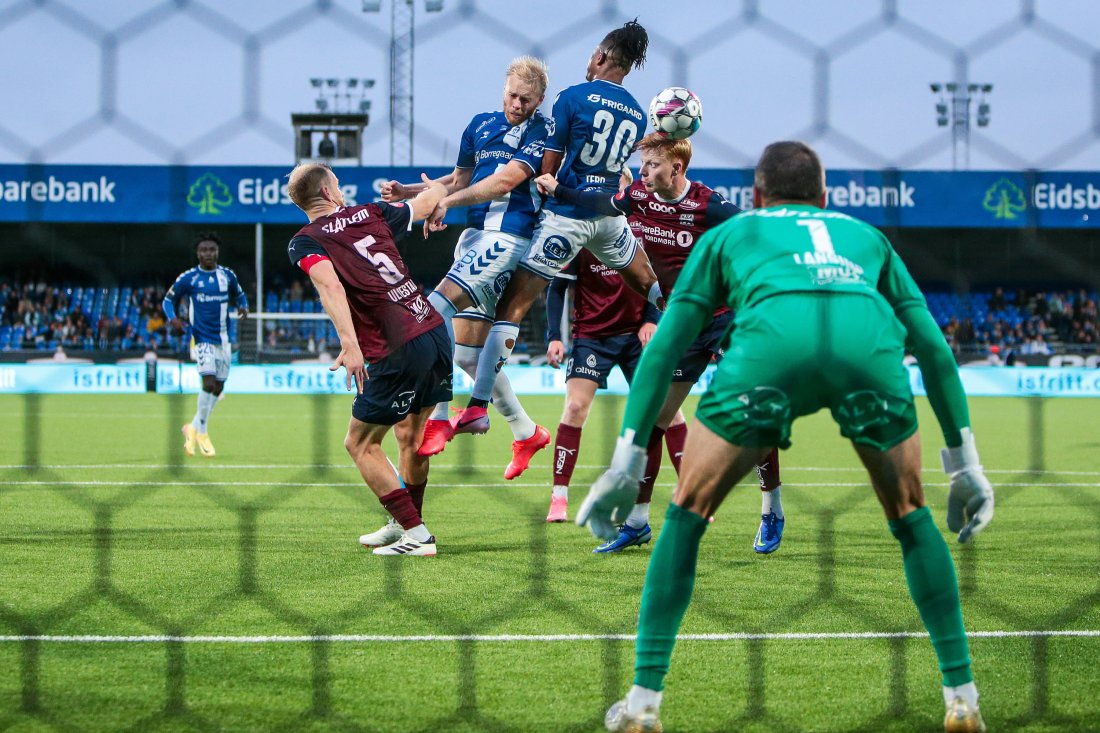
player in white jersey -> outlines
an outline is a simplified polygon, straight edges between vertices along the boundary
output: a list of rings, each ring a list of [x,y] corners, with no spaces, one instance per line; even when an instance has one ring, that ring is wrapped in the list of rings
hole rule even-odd
[[[542,203],[532,180],[541,167],[547,121],[536,109],[543,100],[548,78],[544,62],[532,57],[519,57],[509,65],[506,75],[503,110],[475,115],[463,133],[455,170],[437,181],[447,186],[449,194],[434,211],[426,228],[437,231],[445,227],[441,222],[450,207],[468,206],[467,227],[459,238],[452,268],[428,298],[447,323],[455,348],[454,361],[473,377],[499,298],[517,265],[527,251]],[[520,404],[506,378],[497,381],[492,390],[492,401],[513,431],[512,459],[505,471],[505,479],[514,479],[526,469],[532,456],[550,442],[549,431],[533,422]],[[455,432],[448,414],[449,403],[440,403],[426,424],[419,454],[427,457],[441,452]],[[391,180],[382,186],[383,201],[398,201],[422,191],[426,184],[401,184]]]
[[[207,426],[209,416],[223,390],[228,377],[231,354],[229,335],[229,307],[232,299],[240,319],[248,316],[248,300],[234,272],[217,264],[221,240],[213,232],[200,234],[195,241],[195,252],[199,264],[179,276],[166,294],[162,304],[166,316],[176,329],[184,328],[176,310],[180,300],[186,297],[189,301],[187,310],[193,338],[198,371],[202,381],[196,412],[191,422],[183,426],[185,454],[193,456],[197,445],[202,456],[214,457],[215,450],[209,438]]]

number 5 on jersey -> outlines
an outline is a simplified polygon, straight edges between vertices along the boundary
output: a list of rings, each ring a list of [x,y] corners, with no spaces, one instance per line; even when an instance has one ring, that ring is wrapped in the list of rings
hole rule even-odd
[[[358,253],[376,267],[380,276],[387,284],[396,285],[404,280],[404,275],[399,271],[391,258],[383,252],[372,252],[369,248],[377,242],[371,234],[353,243]]]

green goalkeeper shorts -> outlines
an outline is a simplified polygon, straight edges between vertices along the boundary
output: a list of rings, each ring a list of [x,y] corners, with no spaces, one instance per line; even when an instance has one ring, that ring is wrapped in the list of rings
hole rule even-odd
[[[739,314],[727,350],[697,408],[696,417],[717,435],[738,446],[789,448],[792,422],[798,417],[829,408],[843,435],[855,442],[885,451],[911,436],[917,429],[916,411],[907,371],[903,364],[905,330],[885,300],[858,294],[794,293],[771,297]]]

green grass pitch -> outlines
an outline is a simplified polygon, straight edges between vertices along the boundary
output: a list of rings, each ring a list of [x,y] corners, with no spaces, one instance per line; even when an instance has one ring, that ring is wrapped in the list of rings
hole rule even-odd
[[[605,709],[629,687],[633,660],[632,635],[650,546],[613,556],[593,556],[594,539],[574,525],[546,525],[551,455],[545,450],[518,481],[502,480],[511,436],[499,418],[488,437],[459,436],[433,464],[424,517],[439,540],[438,557],[380,559],[358,547],[357,536],[380,526],[384,515],[342,450],[350,397],[228,395],[210,418],[217,458],[182,458],[178,428],[193,413],[193,396],[3,396],[0,409],[0,731],[597,731]],[[939,731],[943,709],[934,655],[922,630],[904,583],[899,553],[854,454],[824,414],[797,423],[793,448],[782,455],[787,530],[780,552],[764,558],[751,552],[760,499],[752,484],[735,490],[704,537],[695,599],[681,631],[698,637],[677,644],[662,713],[667,731]],[[970,546],[953,545],[969,631],[982,704],[991,731],[1100,731],[1100,437],[1095,400],[972,399],[974,434],[999,498],[994,524]],[[622,398],[601,397],[585,431],[571,499],[574,509],[612,450]],[[927,498],[944,532],[945,479],[938,467],[939,431],[921,400]],[[556,427],[561,398],[525,398],[537,421]],[[653,501],[658,532],[674,478],[667,460]]]

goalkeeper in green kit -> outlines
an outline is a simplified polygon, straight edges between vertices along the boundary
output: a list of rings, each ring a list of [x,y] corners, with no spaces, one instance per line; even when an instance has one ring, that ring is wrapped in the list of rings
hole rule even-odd
[[[647,442],[679,358],[720,304],[735,310],[735,325],[725,336],[725,356],[700,401],[685,446],[679,483],[648,567],[639,617],[634,684],[627,696],[609,709],[605,723],[611,731],[660,731],[659,710],[662,690],[676,636],[693,591],[699,545],[708,522],[730,490],[774,447],[788,448],[793,420],[828,407],[843,436],[853,442],[900,547],[908,588],[931,639],[943,677],[946,731],[984,731],[971,669],[955,571],[949,551],[924,502],[916,410],[903,360],[906,344],[918,360],[928,395],[946,440],[942,463],[950,479],[946,524],[964,543],[991,521],[995,498],[978,458],[957,365],[916,284],[883,233],[857,219],[825,209],[824,171],[814,150],[800,142],[779,142],[766,147],[755,172],[754,208],[706,232],[690,255],[653,339],[643,355],[626,406],[623,429],[609,469],[594,485],[577,514],[577,523],[608,540],[631,509],[645,466]]]

